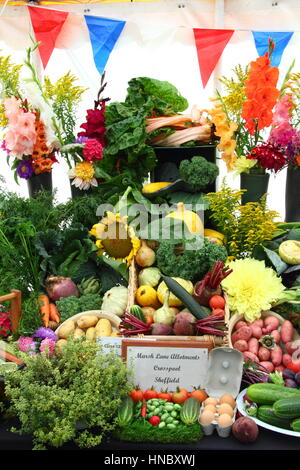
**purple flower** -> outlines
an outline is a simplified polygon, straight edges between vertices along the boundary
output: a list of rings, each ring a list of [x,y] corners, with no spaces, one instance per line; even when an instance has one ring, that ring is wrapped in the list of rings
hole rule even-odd
[[[57,337],[53,330],[52,330],[49,328],[43,327],[41,327],[37,329],[33,335],[33,338],[38,338],[42,340],[45,339],[50,339],[54,341],[57,341]]]
[[[17,173],[20,178],[28,179],[33,176],[34,172],[31,161],[27,160],[22,160],[19,164],[17,168]]]
[[[88,140],[89,140],[89,138],[84,136],[80,136],[76,138],[75,142],[81,144],[82,144]]]

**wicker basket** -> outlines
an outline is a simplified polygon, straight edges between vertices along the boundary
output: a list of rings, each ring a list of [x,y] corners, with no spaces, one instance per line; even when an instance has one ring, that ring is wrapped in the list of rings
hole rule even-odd
[[[167,341],[178,341],[182,340],[187,341],[199,341],[212,343],[214,347],[228,346],[228,329],[225,336],[206,335],[190,336],[177,336],[173,335],[163,336],[159,336],[151,335],[151,339],[157,339]],[[135,304],[135,295],[138,288],[138,269],[134,258],[129,268],[128,295],[127,311],[129,311],[130,307]],[[225,310],[225,324],[228,328],[230,317],[230,313],[226,299],[226,294],[224,297],[226,302],[224,310]],[[139,337],[144,337],[144,335],[139,335]]]

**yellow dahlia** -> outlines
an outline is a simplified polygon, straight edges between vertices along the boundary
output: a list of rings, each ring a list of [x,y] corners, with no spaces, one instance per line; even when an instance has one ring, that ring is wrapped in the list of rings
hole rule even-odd
[[[98,249],[97,254],[106,254],[113,259],[121,262],[124,261],[129,265],[139,249],[141,244],[140,240],[136,236],[134,229],[127,224],[127,216],[120,217],[119,213],[114,213],[107,211],[107,216],[101,219],[101,221],[93,226],[89,233],[96,238],[95,244]]]
[[[69,172],[69,177],[73,180],[71,184],[82,190],[88,190],[92,186],[98,186],[97,180],[94,176],[94,168],[92,162],[83,161],[76,164],[75,168],[72,168]]]

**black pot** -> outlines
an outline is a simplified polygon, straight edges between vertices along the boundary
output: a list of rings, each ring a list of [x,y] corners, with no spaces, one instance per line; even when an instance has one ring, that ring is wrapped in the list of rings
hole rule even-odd
[[[44,190],[52,192],[52,172],[47,172],[37,175],[33,175],[32,177],[27,180],[29,195],[32,198],[36,198],[38,192],[42,190]]]
[[[287,170],[286,179],[285,202],[285,222],[300,222],[300,169],[288,168]]]
[[[216,148],[215,144],[206,144],[201,146],[189,147],[185,147],[181,146],[177,147],[153,147],[157,158],[157,163],[155,168],[151,175],[151,182],[157,182],[164,181],[169,182],[173,182],[179,179],[179,166],[181,161],[186,159],[189,160],[194,156],[202,156],[212,163],[216,163]],[[215,182],[209,186],[205,192],[212,192],[216,191]]]
[[[267,173],[241,173],[240,186],[241,189],[246,189],[247,191],[242,195],[241,200],[243,205],[249,202],[259,202],[262,196],[267,193],[268,189],[269,179],[270,175]]]

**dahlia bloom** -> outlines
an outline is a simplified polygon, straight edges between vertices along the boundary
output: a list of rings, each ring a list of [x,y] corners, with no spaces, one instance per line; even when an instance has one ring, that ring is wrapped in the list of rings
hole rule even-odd
[[[18,341],[18,346],[20,350],[20,351],[28,353],[31,352],[35,352],[36,348],[36,344],[33,338],[29,337],[20,337]]]

